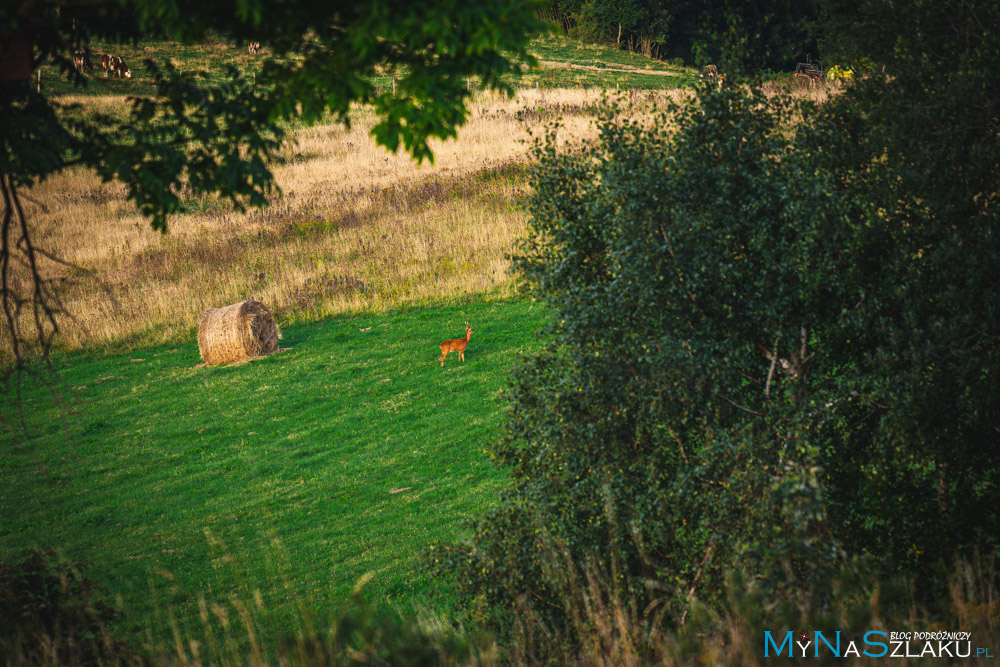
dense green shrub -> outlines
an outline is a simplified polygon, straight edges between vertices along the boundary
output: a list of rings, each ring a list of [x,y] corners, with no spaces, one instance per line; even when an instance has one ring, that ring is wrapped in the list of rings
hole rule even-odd
[[[447,556],[467,560],[463,580],[493,608],[512,608],[524,595],[547,599],[546,553],[537,540],[553,540],[579,559],[596,558],[607,566],[613,554],[634,595],[644,599],[643,580],[667,582],[670,616],[676,621],[683,616],[689,591],[720,590],[723,568],[740,563],[759,572],[778,558],[806,569],[821,568],[840,553],[826,526],[818,474],[819,444],[810,429],[822,431],[828,418],[815,408],[831,398],[780,370],[765,389],[770,362],[754,343],[783,337],[799,349],[802,320],[788,314],[802,288],[788,277],[785,232],[803,200],[786,186],[790,140],[780,131],[789,117],[786,104],[728,90],[672,110],[650,128],[607,116],[597,145],[568,155],[557,152],[551,140],[542,148],[532,196],[533,234],[523,248],[518,267],[557,312],[549,347],[515,374],[506,439],[496,448],[497,460],[512,470],[509,504],[478,524],[474,549]],[[536,612],[558,624],[562,606],[540,604]]]
[[[494,452],[512,476],[502,507],[478,521],[470,543],[436,550],[430,558],[460,572],[459,583],[501,629],[516,615],[535,614],[552,627],[570,627],[548,543],[580,569],[603,568],[642,606],[664,603],[668,622],[683,623],[692,598],[719,599],[726,570],[747,572],[776,600],[811,590],[820,596],[844,561],[868,556],[876,573],[905,572],[921,578],[923,594],[933,596],[941,564],[975,551],[994,552],[1000,532],[1000,382],[997,343],[1000,332],[1000,247],[997,173],[1000,145],[996,34],[974,28],[1000,20],[1000,9],[956,3],[919,3],[914,11],[892,2],[899,16],[873,33],[903,49],[867,79],[856,82],[819,107],[767,96],[752,84],[716,91],[711,87],[650,123],[631,123],[612,112],[602,119],[598,141],[579,150],[559,149],[553,135],[539,147],[530,205],[533,228],[515,263],[531,288],[555,313],[548,347],[514,373],[506,435]],[[929,30],[947,15],[952,28],[924,41],[912,37],[911,23]]]

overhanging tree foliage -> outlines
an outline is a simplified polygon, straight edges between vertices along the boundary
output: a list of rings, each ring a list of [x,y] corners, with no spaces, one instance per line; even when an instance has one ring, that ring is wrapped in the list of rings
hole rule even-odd
[[[950,2],[903,3],[886,0],[857,26],[852,8],[838,5],[831,28],[855,54],[867,52],[886,68],[816,106],[765,95],[759,87],[707,88],[654,123],[631,123],[613,114],[602,122],[600,139],[580,150],[560,150],[552,138],[541,146],[530,203],[532,231],[516,263],[523,277],[555,313],[549,346],[514,373],[507,433],[494,452],[512,478],[502,506],[479,520],[469,543],[435,550],[430,559],[460,573],[459,585],[510,628],[512,615],[535,615],[556,629],[571,626],[562,599],[569,572],[597,571],[608,586],[618,586],[642,609],[666,604],[669,622],[682,625],[693,598],[717,599],[726,569],[743,570],[777,599],[829,594],[833,573],[850,558],[869,559],[876,572],[913,574],[925,595],[933,595],[940,568],[961,555],[996,552],[1000,530],[1000,234],[997,169],[1000,158],[1000,81],[994,64],[1000,55],[998,6]]]
[[[156,229],[165,230],[168,216],[181,208],[181,188],[230,198],[236,206],[263,206],[274,184],[269,165],[283,138],[282,122],[299,120],[311,124],[330,112],[347,124],[352,104],[371,104],[380,119],[372,131],[377,141],[392,150],[402,147],[419,160],[432,159],[428,139],[453,137],[466,118],[467,79],[474,76],[482,86],[505,89],[504,77],[532,61],[525,44],[540,27],[532,0],[440,1],[317,2],[152,0],[23,0],[0,7],[0,116],[3,120],[0,172],[4,200],[0,265],[2,271],[3,335],[11,340],[15,359],[20,361],[24,342],[34,338],[47,351],[56,327],[57,297],[39,271],[45,252],[34,246],[19,194],[28,185],[71,166],[92,167],[103,180],[120,179],[130,198]],[[244,49],[250,39],[261,42],[269,53],[255,79],[232,67],[225,84],[209,85],[195,72],[181,72],[167,63],[146,62],[157,88],[154,96],[136,98],[125,121],[96,111],[87,114],[37,91],[29,76],[42,61],[53,62],[80,86],[86,82],[73,68],[72,53],[96,39],[129,41],[151,33],[190,44],[211,32]],[[376,69],[398,73],[395,91],[377,91],[371,82]],[[18,262],[27,268],[29,279],[14,273]]]

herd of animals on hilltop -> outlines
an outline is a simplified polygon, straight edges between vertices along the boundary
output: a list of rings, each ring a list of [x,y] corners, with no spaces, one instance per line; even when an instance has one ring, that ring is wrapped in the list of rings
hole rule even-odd
[[[119,78],[132,78],[132,71],[120,56],[105,54],[101,56],[101,67],[105,77],[113,75]],[[74,66],[81,74],[85,72],[93,73],[96,69],[87,50],[81,50],[73,52]],[[259,41],[250,41],[247,48],[250,55],[258,55],[261,51],[261,45]]]

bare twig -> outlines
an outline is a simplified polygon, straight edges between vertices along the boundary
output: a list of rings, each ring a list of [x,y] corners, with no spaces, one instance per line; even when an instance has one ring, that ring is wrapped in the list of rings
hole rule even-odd
[[[778,342],[781,340],[779,335],[775,340],[771,351],[769,355],[771,362],[765,386],[765,399],[769,399],[769,393],[778,358],[777,350]]]
[[[698,313],[703,317],[707,317],[704,312],[698,304],[694,295],[688,286],[680,269],[675,266],[674,270],[678,278],[679,282],[685,291]],[[664,239],[668,246],[667,248],[671,258],[676,260],[676,256],[669,242],[669,238],[661,223],[659,228]]]
[[[8,185],[10,191],[11,199],[18,214],[21,231],[21,240],[24,244],[26,257],[31,267],[31,276],[33,283],[33,313],[37,334],[42,350],[43,359],[47,359],[55,334],[59,331],[55,316],[55,312],[51,305],[54,300],[58,306],[58,299],[52,299],[45,288],[46,282],[42,277],[37,264],[37,255],[31,240],[26,217],[21,206],[15,186],[9,180]],[[51,327],[50,331],[46,333],[47,327]]]
[[[65,313],[59,296],[51,287],[57,280],[43,278],[38,260],[42,256],[68,266],[72,265],[34,246],[27,219],[20,201],[20,194],[13,179],[0,172],[0,184],[4,205],[0,230],[0,301],[4,315],[0,335],[9,336],[13,360],[12,366],[3,370],[3,379],[12,378],[20,428],[25,444],[32,438],[24,408],[23,384],[27,375],[35,377],[47,388],[53,399],[59,406],[63,429],[69,442],[69,427],[65,417],[69,410],[58,387],[53,381],[57,374],[48,356],[58,329],[56,315]],[[35,344],[40,350],[42,363],[48,370],[42,373],[26,362]],[[21,266],[27,273],[28,288],[23,291],[14,270],[14,264]],[[30,333],[23,324],[23,312],[29,309],[35,332]],[[48,476],[44,463],[39,459],[36,463],[42,473]]]
[[[20,198],[25,200],[30,203],[36,206],[44,213],[49,213],[49,209],[45,204],[30,196],[22,192],[19,194]]]
[[[689,591],[686,598],[686,605],[679,624],[684,627],[687,616],[705,567],[710,557],[714,544],[715,533],[713,532],[709,539],[703,558],[696,573]]]
[[[717,392],[713,392],[715,396],[724,400],[740,410],[756,416],[765,416],[764,413],[750,409],[737,403],[731,399]]]
[[[10,284],[10,264],[12,245],[10,239],[14,208],[11,199],[6,177],[0,173],[0,188],[2,192],[4,203],[4,209],[2,221],[0,228],[0,292],[6,323],[6,333],[10,334],[12,349],[16,365],[20,365],[21,356],[19,336],[17,335],[16,312],[19,308],[16,297],[13,292]]]
[[[667,428],[671,435],[677,443],[683,460],[685,464],[690,464],[688,459],[682,442],[680,439],[670,426],[668,424]]]

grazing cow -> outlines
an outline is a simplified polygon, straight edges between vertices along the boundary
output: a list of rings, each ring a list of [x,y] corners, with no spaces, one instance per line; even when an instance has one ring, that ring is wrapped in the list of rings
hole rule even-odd
[[[261,51],[261,43],[258,41],[249,41],[248,46],[248,51],[250,55],[258,55]]]
[[[132,73],[129,67],[125,64],[123,58],[116,56],[112,56],[112,69],[120,79],[122,75],[126,78],[132,78]]]
[[[711,64],[704,67],[699,76],[702,80],[714,81],[719,89],[721,89],[725,80],[725,75],[719,73],[718,68],[714,65]]]
[[[119,77],[132,78],[132,73],[121,57],[105,54],[101,58],[102,69],[106,78],[111,72]]]
[[[89,55],[86,51],[77,51],[73,53],[74,67],[82,74],[85,70],[93,73],[94,67],[90,60]]]

